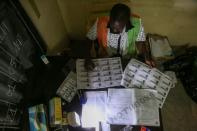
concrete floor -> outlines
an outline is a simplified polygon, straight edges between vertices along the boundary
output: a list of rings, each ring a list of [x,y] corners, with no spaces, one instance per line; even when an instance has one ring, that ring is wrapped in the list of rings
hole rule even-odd
[[[197,131],[197,104],[191,100],[184,90],[183,86],[182,85],[179,81],[176,87],[171,89],[164,105],[162,109],[162,116],[164,131]]]

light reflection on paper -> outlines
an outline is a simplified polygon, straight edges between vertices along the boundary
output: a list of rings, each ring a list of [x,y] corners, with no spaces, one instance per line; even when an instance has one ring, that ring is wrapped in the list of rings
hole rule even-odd
[[[105,105],[107,97],[107,93],[104,91],[99,91],[93,92],[95,91],[89,91],[91,92],[86,92],[87,102],[82,107],[82,117],[81,119],[82,123],[82,127],[87,128],[95,127],[97,131],[99,130],[99,122],[104,122],[106,121],[105,116]]]

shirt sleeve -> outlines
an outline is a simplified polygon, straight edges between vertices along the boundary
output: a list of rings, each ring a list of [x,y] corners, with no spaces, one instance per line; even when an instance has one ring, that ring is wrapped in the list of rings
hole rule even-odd
[[[146,41],[146,36],[144,31],[144,27],[140,19],[141,26],[140,24],[140,30],[138,36],[136,40],[138,42],[142,41]]]
[[[94,24],[90,29],[86,35],[87,38],[91,40],[96,40],[97,38],[97,29],[98,17]]]

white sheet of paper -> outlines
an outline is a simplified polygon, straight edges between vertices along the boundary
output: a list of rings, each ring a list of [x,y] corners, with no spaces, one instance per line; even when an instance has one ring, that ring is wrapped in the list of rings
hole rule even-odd
[[[134,105],[136,109],[135,108],[137,123],[136,121],[136,125],[140,125],[153,126],[160,126],[159,115],[159,110],[157,105],[158,105],[157,101],[155,97],[156,93],[157,92],[152,90],[146,89],[135,89],[134,92],[135,97],[135,101]]]
[[[95,66],[94,70],[93,71],[89,71],[87,72],[84,67],[84,59],[78,59],[76,63],[77,77],[77,88],[80,89],[96,89],[110,87],[116,86],[120,86],[121,81],[122,77],[122,70],[121,59],[118,57],[114,57],[116,58],[109,58],[95,59],[91,60],[94,62]]]
[[[99,128],[102,128],[98,131],[111,131],[110,126],[111,125],[104,122],[101,122],[101,127]]]
[[[158,126],[160,125],[159,120],[159,114],[157,104],[157,102],[155,98],[155,91],[146,89],[114,89],[112,88],[108,90],[107,111],[106,113],[107,117],[106,116],[108,124],[127,125],[143,125]]]
[[[82,123],[82,127],[87,127],[85,128],[93,127],[97,127],[98,129],[99,122],[106,122],[106,116],[105,112],[106,108],[107,92],[105,91],[88,91],[84,93],[87,99],[87,101],[82,107],[82,115],[81,119]]]
[[[109,89],[108,92],[107,109],[107,122],[111,124],[115,124],[119,125],[120,124],[124,125],[131,124],[135,123],[135,114],[131,109],[130,107],[133,99],[134,99],[132,95],[133,94],[133,90],[131,89]]]

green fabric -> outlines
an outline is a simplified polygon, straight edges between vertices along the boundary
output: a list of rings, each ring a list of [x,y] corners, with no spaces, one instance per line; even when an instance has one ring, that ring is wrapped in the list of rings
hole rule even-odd
[[[132,25],[135,27],[131,29],[128,31],[128,45],[129,43],[128,48],[128,55],[135,55],[136,51],[136,47],[135,42],[138,36],[140,30],[140,26],[141,22],[140,24],[140,18],[136,18],[132,17],[131,22],[132,20]]]

